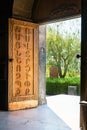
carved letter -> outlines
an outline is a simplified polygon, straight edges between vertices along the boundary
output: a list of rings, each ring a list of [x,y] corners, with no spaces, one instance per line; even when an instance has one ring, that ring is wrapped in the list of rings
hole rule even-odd
[[[21,87],[21,81],[15,81],[16,84],[20,87]]]
[[[30,82],[29,81],[25,81],[24,84],[25,86],[29,87],[30,86]]]
[[[16,71],[19,72],[21,71],[21,66],[19,65],[16,66]]]

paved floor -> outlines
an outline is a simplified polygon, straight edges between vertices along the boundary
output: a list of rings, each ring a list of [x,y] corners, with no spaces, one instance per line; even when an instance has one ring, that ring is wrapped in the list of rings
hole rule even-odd
[[[60,94],[62,95],[51,96],[47,96],[47,103],[49,107],[57,116],[58,114],[58,118],[59,117],[73,130],[79,130],[80,122],[79,124],[80,118],[80,106],[79,101],[80,103],[80,97],[78,96],[66,95]]]
[[[0,111],[0,130],[79,130],[79,120],[80,104],[79,106],[80,97],[78,96],[74,96],[66,95],[60,94],[62,95],[51,96],[47,96],[47,105],[42,105],[36,108],[23,110],[16,111],[12,111],[8,112]]]
[[[46,105],[43,105],[36,108],[23,110],[8,112],[6,112],[0,111],[0,130],[71,130],[67,124],[57,115]]]

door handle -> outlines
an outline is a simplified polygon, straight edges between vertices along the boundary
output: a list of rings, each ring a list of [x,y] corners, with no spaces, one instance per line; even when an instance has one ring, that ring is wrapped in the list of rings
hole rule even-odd
[[[13,58],[11,58],[7,60],[10,62],[14,61],[13,60]]]
[[[76,57],[77,58],[79,58],[77,59],[81,58],[81,55],[77,54]]]

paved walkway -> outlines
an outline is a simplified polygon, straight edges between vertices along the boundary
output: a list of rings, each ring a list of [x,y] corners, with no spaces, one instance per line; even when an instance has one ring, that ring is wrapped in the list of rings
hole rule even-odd
[[[76,96],[62,95],[59,95],[55,96],[48,96],[47,99],[47,105],[42,105],[36,108],[29,109],[23,110],[4,112],[6,111],[0,111],[0,130],[79,130],[79,103],[80,97]]]
[[[42,105],[36,108],[23,110],[8,112],[6,112],[0,111],[0,130],[71,130],[67,124],[59,117],[46,105]]]
[[[59,118],[60,117],[72,130],[79,130],[80,113],[80,107],[79,103],[80,101],[80,97],[78,96],[65,95],[61,94],[62,95],[51,96],[47,96],[47,103],[49,107],[50,108],[51,108],[54,113],[55,111],[56,116],[57,114]]]

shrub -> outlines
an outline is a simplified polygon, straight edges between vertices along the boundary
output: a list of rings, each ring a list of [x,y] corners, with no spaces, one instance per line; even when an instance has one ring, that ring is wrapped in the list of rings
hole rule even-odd
[[[72,78],[46,78],[46,94],[49,95],[64,94],[68,94],[68,86],[77,86],[77,92],[79,96],[80,94],[80,78],[78,77],[74,77]]]

